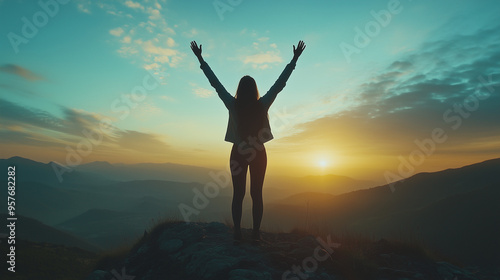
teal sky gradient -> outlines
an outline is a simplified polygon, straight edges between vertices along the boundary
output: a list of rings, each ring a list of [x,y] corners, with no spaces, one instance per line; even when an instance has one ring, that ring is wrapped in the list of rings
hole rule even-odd
[[[0,1],[0,79],[2,158],[25,152],[24,156],[44,161],[65,161],[65,146],[75,147],[82,138],[81,129],[97,128],[103,119],[112,120],[113,136],[97,147],[83,161],[106,160],[113,162],[175,162],[195,165],[218,166],[226,162],[230,144],[223,142],[227,121],[227,111],[207,81],[189,47],[189,41],[194,40],[203,45],[203,55],[227,90],[234,94],[240,78],[247,74],[255,78],[261,95],[265,94],[292,57],[292,45],[303,39],[307,46],[285,88],[271,108],[270,117],[276,139],[268,145],[276,150],[276,157],[294,150],[297,145],[318,139],[319,146],[334,140],[311,131],[314,126],[324,120],[355,115],[363,106],[380,104],[392,97],[405,95],[410,89],[379,91],[366,90],[382,79],[380,75],[396,62],[408,61],[413,70],[405,72],[388,82],[391,86],[413,83],[412,79],[424,73],[429,82],[451,78],[459,65],[469,64],[476,73],[455,83],[464,82],[477,74],[494,75],[500,73],[498,62],[484,68],[476,62],[489,54],[494,58],[499,41],[498,30],[499,1],[432,1],[428,0],[374,1],[161,1],[70,1],[66,4],[45,0],[41,3],[58,3],[59,11],[25,44],[19,44],[17,54],[9,39],[11,33],[22,36],[23,16],[33,23],[33,15],[42,10],[37,1],[5,1]],[[367,23],[374,20],[372,13],[387,10],[390,3],[397,4],[401,12],[392,15],[389,23],[348,59],[339,46],[343,43],[354,45],[357,27],[364,31]],[[143,84],[143,79],[149,75],[151,83],[161,82],[132,108],[123,102],[122,95],[129,99],[134,88]],[[477,39],[474,43],[457,45],[457,54],[442,53],[443,49],[432,49],[433,42],[458,42],[466,36]],[[415,133],[406,142],[427,132],[436,124],[429,120],[416,120],[404,115]],[[380,107],[383,112],[410,111],[423,115],[429,107],[394,104],[390,107]],[[491,128],[493,111],[484,112],[475,119],[487,132]],[[452,95],[443,95],[438,89],[433,96],[449,107],[453,105]],[[389,166],[394,166],[394,155],[411,151],[408,144],[393,152]],[[213,3],[225,3],[232,7],[220,15]],[[332,152],[341,158],[346,147],[334,147]],[[485,134],[477,137],[498,141],[498,135]],[[468,130],[462,130],[460,138],[470,140]],[[333,124],[325,123],[322,130],[337,129]],[[369,120],[380,115],[365,115],[357,119]],[[433,56],[442,59],[442,64],[434,64]],[[464,143],[451,141],[452,147],[459,147]],[[476,149],[468,147],[466,153],[477,153]],[[20,107],[27,111],[16,117]],[[458,94],[462,97],[467,95],[465,88]],[[497,150],[482,157],[498,154]],[[482,46],[473,45],[481,40]],[[491,52],[478,51],[485,48]]]

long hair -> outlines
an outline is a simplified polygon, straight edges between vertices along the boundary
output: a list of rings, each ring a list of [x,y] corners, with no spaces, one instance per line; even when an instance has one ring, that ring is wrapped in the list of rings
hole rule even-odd
[[[263,122],[266,115],[263,111],[263,107],[259,101],[260,97],[255,80],[248,75],[241,78],[235,95],[236,103],[236,118],[238,129],[238,133],[242,141],[247,141],[249,137],[257,137],[259,132],[258,130],[262,127]]]

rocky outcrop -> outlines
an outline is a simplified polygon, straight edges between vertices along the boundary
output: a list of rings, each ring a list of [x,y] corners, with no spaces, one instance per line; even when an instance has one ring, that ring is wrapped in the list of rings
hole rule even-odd
[[[261,280],[274,279],[309,279],[314,280],[351,279],[450,279],[497,279],[493,277],[482,277],[477,273],[443,262],[437,262],[418,255],[402,255],[390,242],[383,240],[373,242],[359,252],[354,252],[331,239],[330,236],[316,236],[294,233],[262,233],[262,241],[256,244],[249,241],[233,244],[231,229],[220,223],[192,223],[174,222],[159,226],[137,243],[117,267],[97,269],[86,280],[119,279],[135,280],[178,279],[215,280],[225,279],[236,280],[257,279]],[[250,231],[243,230],[244,240],[250,240]]]

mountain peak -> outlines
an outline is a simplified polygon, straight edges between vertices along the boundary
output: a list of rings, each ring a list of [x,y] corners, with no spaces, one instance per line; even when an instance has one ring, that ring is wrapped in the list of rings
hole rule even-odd
[[[196,223],[170,222],[159,225],[134,245],[127,255],[112,260],[108,258],[100,261],[95,270],[87,279],[107,279],[118,273],[123,277],[139,279],[164,279],[167,275],[170,280],[183,279],[204,279],[208,280],[231,279],[337,279],[349,276],[358,279],[393,279],[395,274],[402,278],[415,279],[444,279],[449,276],[476,280],[469,272],[445,262],[435,262],[413,247],[384,240],[376,241],[365,241],[339,240],[330,236],[314,236],[296,231],[292,233],[262,233],[262,241],[257,245],[245,240],[251,236],[251,230],[243,230],[244,242],[234,245],[230,228],[221,223]],[[354,252],[361,249],[363,258],[354,257]]]
[[[39,164],[44,164],[30,159],[19,156],[14,156],[7,159],[5,160],[8,161],[10,163],[15,163],[13,164],[22,163]]]

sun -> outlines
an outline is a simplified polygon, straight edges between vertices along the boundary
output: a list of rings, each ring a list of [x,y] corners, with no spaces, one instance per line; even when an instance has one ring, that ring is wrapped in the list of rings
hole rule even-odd
[[[311,159],[310,163],[312,168],[314,168],[317,173],[318,171],[323,173],[328,171],[332,168],[337,165],[337,159],[334,153],[329,151],[320,151],[322,152],[317,152],[311,155]]]
[[[329,163],[326,159],[322,159],[318,161],[318,166],[322,168],[326,168],[329,164]]]

